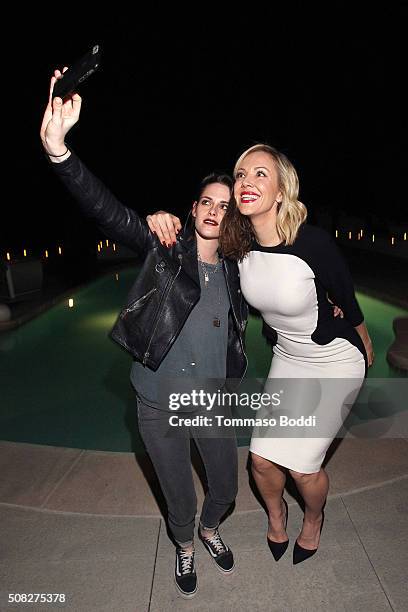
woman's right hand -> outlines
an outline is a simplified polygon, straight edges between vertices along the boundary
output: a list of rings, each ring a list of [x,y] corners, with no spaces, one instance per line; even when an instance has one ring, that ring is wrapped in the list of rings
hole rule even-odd
[[[58,97],[52,98],[53,89],[57,79],[61,78],[62,74],[59,70],[55,70],[50,82],[50,86],[48,103],[43,117],[40,134],[43,145],[47,153],[51,155],[59,156],[66,151],[66,146],[64,142],[66,134],[79,119],[82,99],[77,93],[72,94],[64,101]],[[63,73],[69,68],[65,67]]]
[[[164,211],[159,211],[151,215],[145,217],[151,231],[156,234],[159,240],[165,245],[169,247],[176,243],[176,235],[182,229],[182,225],[178,217]]]

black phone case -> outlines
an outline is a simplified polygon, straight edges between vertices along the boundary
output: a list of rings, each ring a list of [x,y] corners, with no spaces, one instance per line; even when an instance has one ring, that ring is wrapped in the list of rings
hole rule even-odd
[[[53,98],[57,96],[63,98],[76,91],[77,87],[82,83],[92,74],[97,70],[100,65],[101,53],[101,49],[100,45],[95,45],[87,53],[64,73],[62,78],[57,80],[54,86],[53,93]]]

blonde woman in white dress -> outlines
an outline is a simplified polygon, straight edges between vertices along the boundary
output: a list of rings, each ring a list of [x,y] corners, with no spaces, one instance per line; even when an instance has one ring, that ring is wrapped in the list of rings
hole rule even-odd
[[[326,231],[306,224],[307,209],[298,199],[299,185],[296,171],[286,156],[269,146],[260,144],[254,146],[242,153],[235,166],[235,205],[230,204],[223,223],[220,244],[223,254],[238,261],[242,293],[248,303],[261,313],[268,336],[274,340],[273,357],[267,388],[272,393],[286,379],[290,398],[282,401],[280,413],[292,417],[315,415],[318,422],[317,437],[311,437],[304,427],[296,429],[296,437],[283,437],[255,429],[251,440],[252,472],[269,513],[268,544],[275,559],[279,560],[288,547],[287,524],[287,505],[282,496],[288,470],[304,500],[305,510],[303,524],[293,549],[293,563],[298,563],[310,557],[317,551],[324,518],[323,510],[329,487],[328,477],[322,465],[326,452],[348,413],[374,357],[372,346],[362,313],[355,297],[352,280],[346,265],[335,243]],[[342,309],[345,318],[334,318],[329,299]],[[319,383],[319,400],[313,390],[314,382]]]

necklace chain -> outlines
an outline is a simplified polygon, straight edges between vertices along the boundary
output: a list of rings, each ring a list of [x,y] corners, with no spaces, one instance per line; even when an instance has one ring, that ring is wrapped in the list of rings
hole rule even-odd
[[[220,260],[217,255],[217,261],[215,265],[214,269],[210,270],[207,267],[205,263],[202,259],[200,254],[198,250],[197,251],[197,258],[202,268],[204,275],[204,280],[206,288],[208,284],[210,279],[210,274],[214,275],[218,270],[218,265],[219,267]]]
[[[207,266],[203,261],[198,250],[197,251],[197,258],[202,268],[204,276],[204,282],[206,289],[209,283],[210,274],[214,274],[218,271],[218,267],[220,263],[220,259],[217,254],[217,261],[213,270],[208,270]],[[213,318],[212,323],[214,327],[220,327],[221,321],[219,315],[215,314]],[[218,286],[218,308],[221,309],[221,293],[220,286]]]

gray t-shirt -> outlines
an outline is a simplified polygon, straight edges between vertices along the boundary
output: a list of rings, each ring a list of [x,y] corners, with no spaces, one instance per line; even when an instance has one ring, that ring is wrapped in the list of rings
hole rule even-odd
[[[143,366],[140,362],[134,360],[131,371],[131,381],[142,401],[150,406],[164,410],[169,410],[168,397],[170,393],[185,392],[192,388],[198,390],[204,388],[212,392],[216,388],[221,388],[226,379],[226,362],[228,338],[228,316],[230,305],[225,279],[221,263],[217,266],[205,263],[209,278],[206,285],[202,265],[198,262],[201,291],[200,299],[191,312],[176,340],[156,371]]]

